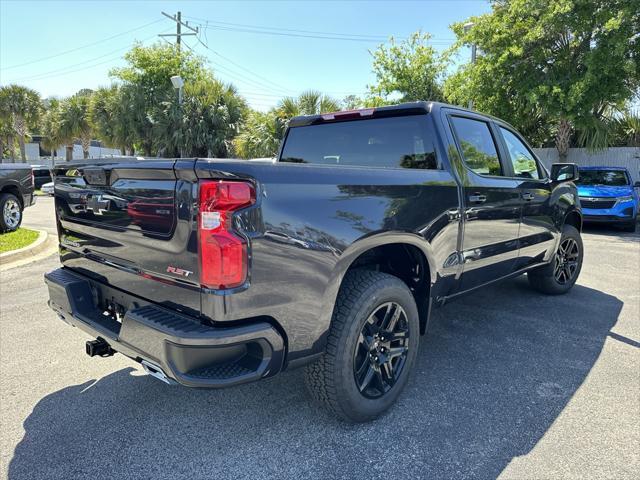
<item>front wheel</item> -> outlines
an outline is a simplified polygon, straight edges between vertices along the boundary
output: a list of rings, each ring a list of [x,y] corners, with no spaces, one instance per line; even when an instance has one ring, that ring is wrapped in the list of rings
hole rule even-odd
[[[580,233],[576,228],[570,225],[564,225],[558,248],[551,263],[544,267],[530,271],[527,275],[531,286],[542,293],[553,295],[563,294],[569,291],[576,282],[581,270],[583,259],[583,245]]]
[[[405,283],[398,278],[381,272],[362,270],[354,270],[345,277],[336,302],[325,353],[321,359],[306,367],[305,380],[308,390],[315,399],[337,416],[349,422],[365,422],[376,418],[389,408],[396,400],[405,386],[416,359],[419,337],[419,327],[418,312],[413,295]]]
[[[17,230],[21,223],[22,219],[22,207],[18,199],[15,195],[8,193],[0,194],[0,233],[11,232]]]

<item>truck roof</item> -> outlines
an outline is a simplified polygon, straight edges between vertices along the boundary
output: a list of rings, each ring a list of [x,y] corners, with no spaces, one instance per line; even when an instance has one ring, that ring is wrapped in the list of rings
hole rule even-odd
[[[374,107],[312,115],[301,115],[292,118],[289,123],[289,127],[295,127],[311,125],[321,123],[328,121],[336,121],[370,117],[378,117],[406,115],[435,112],[441,108],[449,108],[468,112],[486,117],[502,123],[507,123],[490,115],[475,111],[459,106],[441,102],[425,101],[418,101],[378,107]]]

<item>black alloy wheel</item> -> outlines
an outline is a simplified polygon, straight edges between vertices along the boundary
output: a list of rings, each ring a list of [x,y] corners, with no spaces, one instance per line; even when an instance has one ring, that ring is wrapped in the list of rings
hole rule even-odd
[[[354,377],[359,391],[367,398],[377,398],[383,395],[393,387],[402,373],[406,360],[409,347],[409,338],[410,332],[406,314],[403,308],[395,302],[386,302],[375,309],[364,323],[354,354]]]
[[[575,239],[571,238],[567,238],[562,240],[555,256],[554,277],[559,284],[564,285],[572,280],[578,269],[580,249]]]

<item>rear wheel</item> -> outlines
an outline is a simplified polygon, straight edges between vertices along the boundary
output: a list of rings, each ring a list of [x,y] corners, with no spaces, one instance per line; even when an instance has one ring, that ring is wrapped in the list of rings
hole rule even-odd
[[[0,194],[0,232],[10,232],[18,229],[22,220],[22,206],[15,195],[8,193]]]
[[[583,258],[583,246],[581,237],[579,231],[574,227],[570,225],[565,225],[561,237],[558,248],[551,263],[543,268],[530,271],[528,274],[529,283],[537,290],[543,293],[555,295],[568,292],[576,282],[581,270]]]
[[[396,400],[407,382],[417,355],[419,329],[418,312],[413,295],[404,282],[394,276],[375,271],[355,270],[348,273],[343,282],[336,303],[325,354],[320,360],[306,367],[306,385],[312,396],[335,415],[349,422],[364,422],[376,418],[390,407]]]

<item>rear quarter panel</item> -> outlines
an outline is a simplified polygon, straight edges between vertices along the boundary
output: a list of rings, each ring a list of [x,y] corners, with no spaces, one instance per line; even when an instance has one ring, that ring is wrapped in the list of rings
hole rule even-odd
[[[458,193],[454,178],[445,170],[384,169],[367,167],[336,167],[282,163],[261,165],[255,162],[230,162],[200,161],[195,165],[198,178],[258,178],[257,205],[246,210],[237,217],[237,226],[244,231],[251,243],[250,285],[247,289],[224,296],[222,304],[218,295],[202,294],[202,313],[215,321],[264,316],[273,317],[286,333],[290,361],[322,351],[340,282],[349,265],[366,250],[385,243],[409,242],[421,249],[429,261],[432,284],[439,277],[456,275],[457,267],[445,268],[447,258],[455,254],[458,231]]]

